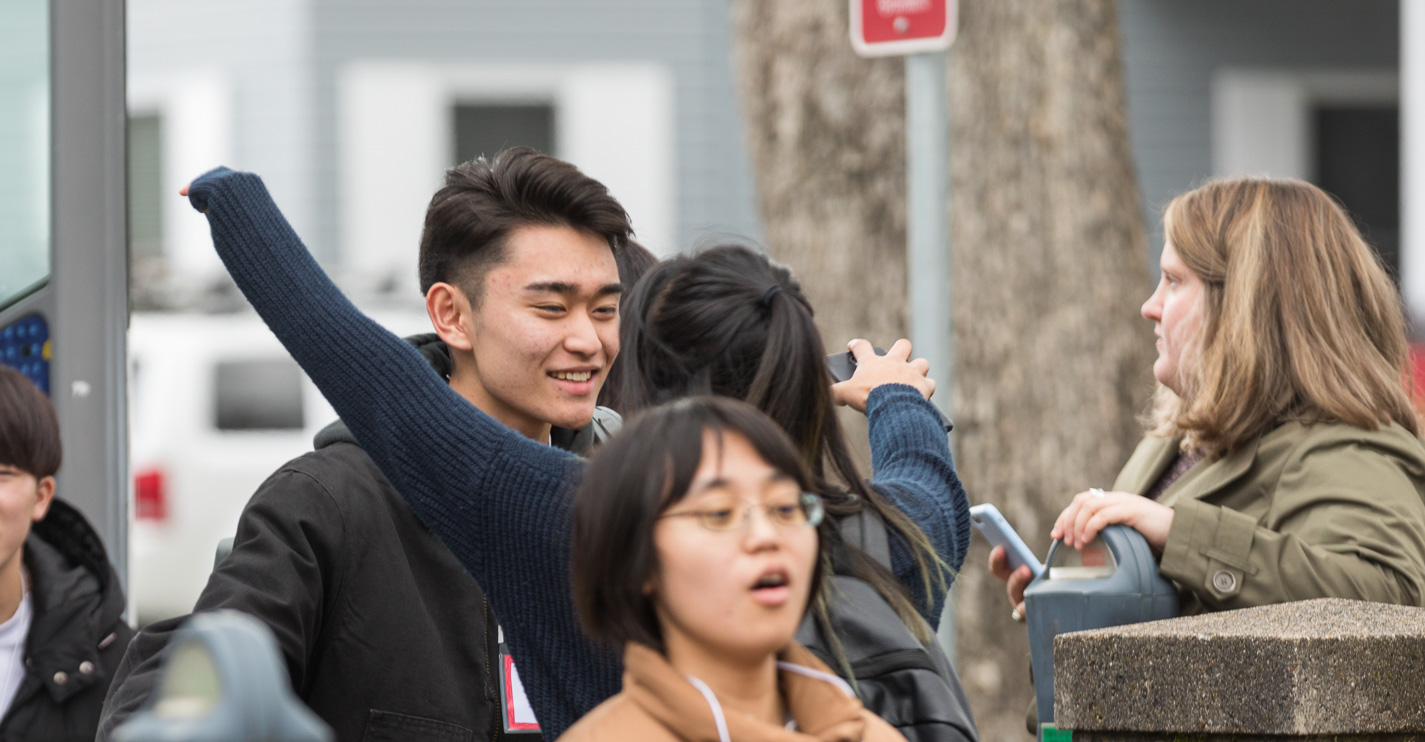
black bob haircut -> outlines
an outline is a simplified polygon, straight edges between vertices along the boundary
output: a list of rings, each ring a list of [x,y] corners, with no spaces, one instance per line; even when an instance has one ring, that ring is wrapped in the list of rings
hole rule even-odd
[[[62,460],[62,449],[58,421],[50,400],[26,377],[11,367],[0,365],[0,465],[14,467],[39,479],[57,474]]]
[[[666,652],[652,599],[643,588],[658,566],[652,534],[659,515],[685,496],[703,457],[703,433],[711,431],[721,440],[730,434],[743,436],[770,466],[792,477],[804,491],[814,491],[801,459],[784,430],[750,404],[725,397],[697,396],[648,409],[598,450],[590,463],[574,501],[574,528],[572,542],[572,581],[574,601],[581,622],[589,636],[618,648],[631,641]],[[829,544],[824,524],[818,527],[818,555],[813,571],[809,602],[819,594]]]
[[[632,234],[628,214],[602,183],[584,174],[573,164],[523,146],[502,150],[491,158],[481,157],[447,170],[444,186],[435,193],[427,209],[419,253],[419,280],[423,296],[437,281],[458,285],[472,301],[478,302],[486,273],[505,259],[508,238],[513,231],[526,226],[562,226],[602,238],[616,254]]]

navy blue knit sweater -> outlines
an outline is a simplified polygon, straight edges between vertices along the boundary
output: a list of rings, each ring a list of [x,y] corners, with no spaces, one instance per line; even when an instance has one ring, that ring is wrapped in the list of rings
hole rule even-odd
[[[258,176],[219,169],[200,177],[190,188],[191,204],[208,215],[216,248],[240,290],[337,411],[364,448],[410,504],[420,519],[445,543],[488,594],[547,740],[556,738],[580,716],[620,690],[621,665],[616,653],[587,641],[575,619],[569,577],[572,496],[584,465],[573,455],[523,438],[478,410],[439,380],[416,350],[359,312],[324,274],[270,198]],[[935,409],[908,385],[886,385],[871,392],[867,408],[875,474],[872,483],[920,525],[949,566],[958,570],[969,544],[968,507]],[[921,576],[903,543],[893,544],[893,570],[925,608],[926,618],[937,624],[944,594],[925,597]]]

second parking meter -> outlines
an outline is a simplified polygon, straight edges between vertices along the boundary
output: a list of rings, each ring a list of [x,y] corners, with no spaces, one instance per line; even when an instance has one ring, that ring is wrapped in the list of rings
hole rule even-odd
[[[1107,527],[1080,551],[1063,545],[1062,541],[1055,541],[1049,550],[1045,569],[1024,592],[1039,724],[1053,723],[1054,669],[1053,641],[1058,634],[1177,617],[1178,597],[1173,583],[1160,575],[1154,556],[1146,540],[1136,531],[1120,524]]]
[[[288,673],[270,629],[256,619],[233,610],[195,615],[181,627],[165,650],[156,689],[139,712],[115,730],[113,740],[120,742],[332,742],[332,730],[293,694]]]

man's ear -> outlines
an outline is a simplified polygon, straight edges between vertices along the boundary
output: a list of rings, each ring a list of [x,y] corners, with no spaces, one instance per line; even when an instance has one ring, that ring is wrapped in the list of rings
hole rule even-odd
[[[32,521],[39,522],[44,518],[53,500],[55,489],[55,480],[53,476],[47,476],[40,479],[37,484],[37,498],[32,510]]]
[[[468,333],[473,326],[473,314],[470,301],[462,289],[446,282],[437,282],[427,291],[425,300],[428,316],[438,336],[454,350],[471,351],[473,347]]]

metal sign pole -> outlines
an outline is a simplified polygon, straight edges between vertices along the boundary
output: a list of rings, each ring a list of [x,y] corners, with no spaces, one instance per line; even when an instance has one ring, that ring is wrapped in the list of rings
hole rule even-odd
[[[939,391],[933,400],[943,413],[949,410],[954,359],[951,314],[951,281],[949,225],[949,111],[946,50],[952,45],[958,29],[958,0],[925,0],[915,3],[890,3],[883,0],[849,0],[849,29],[853,50],[865,57],[906,55],[907,228],[908,328],[915,355],[926,358]],[[952,603],[947,599],[938,635],[950,661],[955,662],[956,639]]]
[[[927,53],[906,56],[908,212],[908,253],[909,328],[915,354],[928,359],[939,391],[934,399],[943,411],[947,410],[953,352],[951,333],[951,301],[949,249],[948,180],[949,146],[946,58],[945,53]]]
[[[54,359],[51,394],[60,421],[65,457],[58,479],[58,494],[81,509],[98,529],[121,581],[127,586],[127,501],[126,332],[128,323],[125,152],[125,0],[74,3],[51,1],[51,159],[52,273],[49,285],[34,297],[38,311],[49,317]]]
[[[949,222],[949,110],[947,80],[947,58],[944,52],[911,54],[906,57],[907,220],[908,244],[907,254],[909,330],[914,355],[926,358],[938,387],[934,400],[942,411],[949,412],[954,354],[951,318],[951,279]],[[938,634],[952,663],[956,660],[953,608],[948,600]]]

